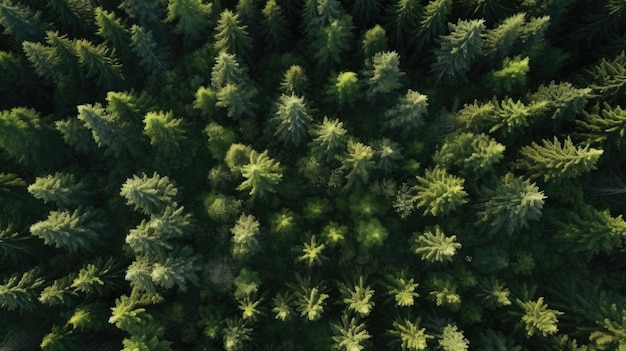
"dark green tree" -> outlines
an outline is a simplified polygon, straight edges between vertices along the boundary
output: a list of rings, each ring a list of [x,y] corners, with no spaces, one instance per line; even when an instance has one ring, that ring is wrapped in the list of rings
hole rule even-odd
[[[102,232],[107,228],[103,221],[103,214],[96,209],[82,207],[73,211],[51,211],[45,220],[33,224],[30,228],[31,234],[44,240],[45,244],[65,249],[73,253],[84,251],[92,251],[102,243],[104,238]]]
[[[34,183],[28,186],[28,190],[34,197],[42,200],[46,203],[53,202],[59,207],[72,207],[86,204],[88,195],[87,184],[81,181],[78,181],[74,175],[70,173],[65,173],[57,172],[45,177],[37,177]]]
[[[399,66],[400,60],[398,55],[395,51],[389,52],[387,51],[374,54],[372,61],[372,68],[365,71],[365,76],[368,77],[366,95],[369,101],[373,101],[388,96],[389,94],[402,87],[401,78],[405,73],[400,70]]]
[[[443,144],[433,157],[434,161],[439,165],[447,169],[459,169],[477,174],[482,174],[494,170],[495,166],[502,160],[504,156],[505,146],[499,143],[493,138],[483,133],[477,135],[472,133],[462,133],[460,134],[451,134],[445,139]]]
[[[31,8],[19,4],[15,4],[14,1],[8,0],[3,0],[0,4],[0,24],[3,27],[5,32],[15,37],[18,42],[26,41],[37,42],[42,40],[45,35],[45,28],[40,21],[39,14],[34,12]]]
[[[428,97],[413,90],[409,89],[406,94],[399,99],[395,106],[385,112],[385,116],[384,127],[397,130],[400,129],[402,134],[405,135],[424,124],[423,116],[427,113],[428,103]]]
[[[284,50],[288,45],[290,38],[290,34],[287,20],[280,5],[274,0],[268,0],[262,10],[263,18],[261,25],[266,42],[272,47],[279,51]]]
[[[240,167],[241,175],[246,179],[236,188],[241,191],[249,191],[249,195],[253,197],[263,198],[269,194],[276,191],[276,187],[281,181],[283,176],[281,164],[268,156],[268,151],[266,150],[262,153],[252,150],[249,155],[248,162]]]
[[[417,43],[418,47],[423,48],[430,44],[434,38],[444,34],[450,13],[452,9],[452,0],[431,0],[423,9],[420,19],[420,26],[415,30],[415,34],[417,37]]]
[[[177,189],[167,176],[163,177],[155,172],[150,178],[144,173],[141,178],[136,175],[126,180],[122,186],[120,193],[127,201],[127,205],[133,205],[135,210],[143,213],[147,215],[156,215],[164,213],[168,207],[173,204],[178,191]]]
[[[247,30],[247,26],[241,24],[238,15],[227,9],[224,9],[221,14],[216,28],[215,29],[215,49],[219,51],[223,51],[227,53],[235,55],[244,59],[252,48],[252,40],[249,36]]]
[[[313,119],[311,115],[308,107],[303,97],[294,95],[281,95],[277,103],[275,116],[272,120],[277,124],[276,130],[274,134],[276,136],[287,145],[291,145],[298,146],[306,142],[309,126]]]
[[[325,116],[322,123],[313,125],[311,132],[313,139],[309,144],[311,151],[315,154],[328,160],[334,160],[339,153],[346,148],[348,140],[346,133],[348,132],[344,127],[343,122],[341,122],[337,119],[332,120]]]
[[[465,180],[456,176],[450,174],[444,169],[438,167],[426,170],[424,176],[417,176],[418,184],[411,189],[414,193],[413,200],[418,208],[423,209],[425,214],[429,213],[435,216],[445,215],[467,202],[468,193],[463,189]]]
[[[344,155],[337,156],[342,165],[341,168],[347,173],[345,177],[347,181],[346,188],[350,188],[358,183],[367,183],[371,172],[375,165],[374,156],[375,152],[372,147],[350,139],[347,144],[347,149]]]
[[[456,24],[448,23],[450,34],[440,36],[438,40],[439,46],[435,51],[436,60],[432,67],[432,72],[436,82],[440,84],[455,84],[465,80],[465,75],[469,70],[473,60],[482,54],[483,36],[485,29],[484,20],[458,20]]]
[[[153,73],[164,71],[169,66],[168,58],[168,54],[155,40],[152,32],[144,27],[137,25],[133,25],[130,30],[131,35],[130,44],[132,50],[139,59],[142,67],[147,71]]]
[[[432,262],[439,262],[452,261],[452,257],[456,254],[457,250],[460,249],[462,245],[456,241],[456,235],[446,236],[439,226],[435,226],[435,227],[420,234],[419,233],[415,233],[413,242],[412,251],[417,254],[421,255],[421,260]]]
[[[0,287],[0,307],[8,311],[17,310],[21,312],[26,312],[35,310],[38,307],[36,301],[35,303],[36,291],[44,284],[44,279],[39,275],[42,273],[35,269],[22,273],[23,274],[15,273],[4,280],[4,283]]]
[[[200,0],[169,0],[167,7],[167,16],[164,22],[176,22],[175,29],[176,33],[183,36],[188,46],[197,42],[206,34],[210,20],[210,16],[212,13],[212,3],[205,4]]]

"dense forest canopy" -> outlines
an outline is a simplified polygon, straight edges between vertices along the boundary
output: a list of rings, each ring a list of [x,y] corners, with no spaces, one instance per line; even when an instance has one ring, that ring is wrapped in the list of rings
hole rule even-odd
[[[626,1],[615,0],[0,0],[0,350],[173,350],[390,350],[495,351],[556,350],[575,351],[626,350],[626,175]]]

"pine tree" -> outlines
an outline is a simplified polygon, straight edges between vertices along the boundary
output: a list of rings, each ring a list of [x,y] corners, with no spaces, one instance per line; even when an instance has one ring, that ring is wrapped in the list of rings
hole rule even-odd
[[[37,110],[20,107],[9,110],[0,111],[0,150],[3,150],[11,158],[21,163],[33,166],[42,161],[43,146],[40,134],[42,130],[41,119]]]
[[[250,146],[238,143],[232,143],[228,149],[224,158],[226,164],[232,172],[240,173],[243,166],[250,163],[250,156],[252,152],[252,148]]]
[[[511,94],[520,90],[525,87],[526,83],[527,74],[529,70],[529,57],[522,58],[519,56],[511,58],[507,57],[504,58],[501,70],[493,71],[490,78],[490,83],[493,87],[494,94]]]
[[[510,54],[516,43],[520,38],[525,24],[525,13],[519,13],[507,18],[499,25],[495,28],[488,31],[485,35],[485,54],[491,56],[498,61]]]
[[[549,309],[546,303],[544,303],[544,297],[539,297],[537,301],[529,301],[523,302],[518,299],[517,302],[520,307],[524,310],[524,314],[522,317],[522,321],[525,325],[526,331],[528,336],[533,336],[536,332],[540,332],[544,336],[555,334],[558,330],[557,323],[558,325],[558,316],[564,313],[556,310]]]
[[[373,101],[384,97],[403,86],[400,79],[404,74],[399,67],[399,56],[395,51],[389,52],[387,51],[374,54],[372,61],[372,68],[365,71],[365,76],[368,77],[368,85],[366,93],[368,100]]]
[[[583,173],[596,169],[596,163],[604,151],[587,146],[581,148],[574,145],[569,137],[561,143],[555,136],[553,141],[543,140],[543,147],[534,142],[529,146],[524,146],[520,151],[521,157],[518,161],[518,167],[527,171],[532,178],[543,177],[544,181],[558,181],[563,179],[576,177]]]
[[[483,36],[485,29],[484,20],[459,20],[456,24],[448,23],[450,34],[440,36],[438,42],[440,47],[435,50],[436,61],[432,67],[433,75],[437,83],[450,84],[455,84],[464,80],[466,74],[469,70],[473,60],[477,57],[482,54],[481,48],[483,41]]]
[[[121,70],[121,66],[113,56],[108,48],[102,44],[95,46],[87,40],[83,39],[79,39],[74,42],[76,54],[83,70],[86,71],[86,78],[96,78],[96,84],[106,90],[111,90],[120,87],[124,78]]]
[[[417,176],[418,184],[411,189],[415,194],[412,199],[416,204],[417,208],[424,208],[424,215],[429,213],[435,216],[443,216],[456,209],[461,205],[467,202],[467,193],[463,188],[465,180],[450,174],[445,169],[439,168],[427,169],[424,176]]]
[[[196,42],[202,38],[208,29],[209,21],[209,17],[212,12],[212,3],[205,4],[200,0],[168,0],[167,15],[165,22],[176,22],[175,29],[176,34],[183,35],[188,46]]]
[[[335,79],[331,79],[330,84],[327,90],[327,94],[332,97],[335,102],[336,102],[339,109],[346,107],[354,108],[356,99],[360,96],[360,86],[358,77],[355,72],[345,71],[338,74]]]
[[[223,346],[226,351],[240,351],[244,350],[244,346],[247,342],[251,340],[251,336],[252,328],[249,328],[244,320],[238,319],[230,318],[226,320],[226,326],[223,331]]]
[[[235,55],[244,59],[252,48],[252,40],[248,35],[247,26],[241,25],[238,14],[235,14],[231,11],[227,9],[221,13],[216,29],[215,40],[215,47],[217,51],[223,51],[227,53]]]
[[[174,118],[172,111],[165,112],[160,111],[158,112],[150,112],[145,115],[144,121],[144,134],[150,138],[150,144],[163,155],[166,157],[182,156],[182,143],[187,136],[182,124],[182,119]]]
[[[478,174],[482,174],[494,170],[494,166],[502,160],[504,156],[505,146],[499,143],[493,138],[483,133],[477,135],[472,133],[461,133],[459,134],[452,134],[445,138],[443,146],[433,156],[434,161],[440,166],[447,169],[452,169],[456,167],[462,170]]]
[[[304,96],[309,89],[309,85],[308,78],[302,67],[298,65],[292,65],[285,73],[280,87],[283,94],[288,96],[291,95],[300,96]]]
[[[423,9],[420,21],[420,26],[416,29],[415,34],[417,37],[417,44],[419,48],[423,48],[430,44],[433,39],[444,34],[448,20],[452,7],[452,0],[431,0]]]
[[[183,213],[183,207],[175,209],[168,206],[161,215],[154,215],[148,220],[144,220],[135,228],[130,230],[125,239],[125,241],[137,255],[147,255],[164,262],[175,246],[172,240],[181,237],[186,234],[190,224],[190,216]]]
[[[422,11],[422,7],[419,1],[415,0],[395,0],[394,4],[389,4],[387,9],[388,25],[388,30],[393,41],[398,47],[404,47],[409,38],[418,30],[420,15]]]
[[[290,34],[287,20],[280,5],[274,0],[267,0],[267,1],[262,11],[263,16],[263,20],[261,24],[261,28],[264,34],[266,42],[272,47],[279,51],[285,49],[290,39]]]
[[[231,251],[233,258],[240,260],[248,258],[256,253],[260,250],[260,246],[258,238],[260,224],[253,215],[248,215],[242,214],[237,221],[233,228],[231,228],[232,238],[232,249]]]
[[[415,282],[414,278],[406,278],[406,269],[393,274],[391,274],[386,277],[388,282],[386,285],[388,290],[387,294],[393,298],[396,307],[401,307],[413,306],[415,303],[415,299],[420,296],[416,290],[420,284]]]
[[[130,47],[131,41],[131,34],[129,29],[123,24],[121,19],[116,16],[114,12],[110,12],[105,10],[98,6],[95,10],[95,20],[98,27],[97,35],[104,39],[106,44],[110,44],[114,48],[117,55],[122,59],[124,63],[128,63],[133,57]]]
[[[356,318],[352,318],[348,319],[348,315],[343,314],[341,324],[331,324],[334,333],[333,340],[333,350],[344,351],[360,351],[366,349],[366,342],[372,337],[365,328],[365,324],[358,322]]]
[[[456,254],[457,250],[461,248],[462,245],[456,241],[456,235],[446,236],[439,226],[435,226],[435,227],[420,234],[416,232],[414,235],[412,251],[417,254],[421,254],[421,259],[430,262],[441,262],[452,261],[452,257]]]
[[[375,217],[366,220],[362,220],[357,223],[356,228],[356,239],[359,244],[366,248],[370,248],[376,246],[382,246],[385,240],[389,235],[387,231],[379,220]]]
[[[166,9],[164,8],[165,2],[161,0],[157,1],[145,0],[122,0],[118,8],[124,10],[128,15],[130,17],[138,20],[140,26],[149,31],[153,32],[159,43],[167,35],[167,29],[163,22],[163,19],[166,13]]]
[[[337,157],[342,163],[341,169],[345,170],[347,173],[345,177],[347,180],[346,188],[350,188],[358,182],[367,183],[371,170],[375,167],[374,155],[375,153],[372,147],[350,139],[347,144],[347,149],[345,154]]]
[[[424,125],[424,116],[427,112],[428,104],[428,97],[413,90],[409,89],[405,95],[399,99],[395,106],[385,112],[384,128],[395,129],[395,130],[400,129],[404,136],[416,128]]]
[[[178,192],[176,188],[167,176],[163,177],[155,172],[150,178],[144,173],[141,178],[136,175],[126,180],[121,188],[120,195],[126,199],[128,205],[133,205],[135,210],[143,213],[147,215],[156,215],[164,213],[168,207],[174,203],[174,199]]]
[[[87,186],[84,182],[77,181],[75,176],[70,173],[65,173],[58,172],[44,177],[37,177],[34,183],[28,186],[28,190],[35,198],[43,200],[45,203],[54,202],[59,207],[72,207],[86,204]]]
[[[588,138],[589,143],[600,143],[604,144],[608,147],[614,145],[621,149],[624,145],[623,139],[626,134],[626,111],[619,106],[613,107],[605,102],[602,110],[597,106],[590,112],[583,112],[584,119],[575,120],[582,134]]]
[[[231,84],[227,84],[219,90],[218,90],[216,95],[217,101],[215,106],[227,108],[227,115],[234,119],[242,119],[246,117],[254,116],[254,110],[257,106],[254,102],[257,95],[257,91],[255,87],[249,84],[243,84],[239,85]]]
[[[113,257],[106,259],[99,257],[92,262],[86,264],[81,268],[69,287],[73,289],[73,291],[93,295],[103,296],[105,292],[120,288],[123,284],[123,270]]]
[[[547,85],[540,85],[536,92],[531,95],[531,101],[538,103],[546,101],[548,108],[554,111],[552,115],[552,119],[562,121],[571,121],[576,119],[577,115],[582,112],[588,101],[592,97],[590,88],[576,88],[571,83],[567,82],[556,83],[552,81]]]
[[[381,0],[353,0],[352,5],[350,10],[350,14],[357,23],[361,27],[375,20],[380,16],[381,4]]]
[[[310,133],[314,139],[308,144],[313,154],[326,158],[326,160],[334,160],[340,151],[345,149],[347,145],[347,132],[342,122],[337,119],[332,120],[325,116],[322,123],[313,125]]]
[[[608,253],[613,252],[614,248],[622,246],[626,233],[626,224],[621,215],[613,217],[608,210],[600,211],[588,205],[580,205],[576,210],[568,213],[565,217],[553,216],[553,220],[557,227],[557,232],[555,236],[561,245],[560,250],[568,252],[578,252],[588,258],[599,253]]]
[[[618,97],[622,97],[626,89],[626,51],[622,51],[620,54],[611,60],[603,58],[598,63],[588,70],[586,77],[584,77],[584,82],[588,87],[592,89],[593,94],[601,97],[606,102],[611,103]]]
[[[469,347],[469,341],[465,337],[462,331],[459,331],[457,325],[447,324],[443,329],[438,342],[439,345],[443,351],[467,351]]]
[[[46,220],[41,221],[34,224],[30,227],[31,234],[44,240],[44,244],[54,246],[58,248],[63,248],[73,253],[80,252],[84,250],[91,251],[101,244],[103,239],[102,232],[105,228],[101,211],[90,208],[80,208],[73,211],[51,211]]]
[[[247,179],[236,188],[241,191],[249,190],[249,196],[263,198],[269,194],[276,191],[275,187],[279,184],[282,179],[282,168],[279,162],[274,160],[268,156],[268,151],[266,150],[262,153],[252,150],[249,155],[249,160],[247,164],[242,165],[240,169],[242,176]]]
[[[151,73],[156,73],[164,71],[169,66],[168,58],[168,54],[157,42],[154,37],[152,32],[144,27],[137,25],[133,25],[130,30],[131,35],[130,42],[131,49],[139,59],[142,67],[147,71]]]
[[[137,151],[137,142],[133,135],[128,131],[128,127],[112,115],[106,112],[99,102],[94,105],[87,104],[78,106],[78,120],[82,121],[86,127],[90,130],[93,138],[99,147],[107,147],[107,152],[112,154],[116,157],[120,157],[125,152],[135,155]]]
[[[350,16],[344,15],[337,19],[333,19],[329,24],[318,31],[316,38],[312,43],[311,49],[315,50],[313,55],[319,67],[326,68],[333,68],[344,60],[345,55],[350,50],[354,37],[352,32],[353,28],[352,21]]]
[[[511,305],[510,295],[510,291],[503,283],[499,282],[497,278],[493,277],[489,277],[481,281],[479,286],[480,286],[481,291],[480,295],[483,296],[482,303],[488,308],[494,309],[505,306]]]
[[[515,176],[511,173],[507,173],[501,180],[499,184],[493,189],[485,188],[483,190],[484,195],[487,199],[479,213],[479,222],[487,223],[489,235],[494,235],[500,233],[511,235],[524,228],[528,227],[530,221],[536,221],[541,217],[541,213],[546,196],[540,191],[536,184],[524,179]]]
[[[38,307],[34,300],[36,295],[36,291],[43,285],[44,279],[38,275],[41,273],[36,269],[33,269],[22,274],[16,273],[4,280],[4,284],[0,285],[0,307],[10,311],[18,309],[21,313],[32,311]]]
[[[278,125],[274,134],[276,136],[287,145],[293,145],[297,147],[306,141],[305,139],[308,135],[308,129],[312,119],[309,109],[303,97],[292,95],[281,95],[277,103],[276,114],[272,120]]]
[[[88,26],[92,24],[94,9],[91,3],[77,3],[73,1],[61,0],[52,0],[47,2],[47,8],[51,16],[59,21],[64,31],[69,32],[75,35],[85,30]]]
[[[224,87],[229,84],[240,86],[248,82],[246,67],[241,68],[236,55],[222,51],[217,54],[215,59],[215,63],[212,68],[211,75],[211,84],[214,88],[219,89]]]
[[[394,341],[393,345],[400,345],[402,351],[419,351],[427,349],[427,341],[435,337],[426,333],[424,328],[420,328],[420,319],[418,318],[414,323],[407,319],[395,320],[393,324],[394,329],[389,330],[390,335],[394,336]]]
[[[217,160],[223,160],[225,157],[227,152],[231,145],[235,143],[235,133],[231,130],[224,127],[214,122],[210,122],[203,131],[207,137],[208,141],[208,146],[210,154]]]
[[[378,53],[387,52],[389,48],[386,32],[384,28],[377,24],[373,27],[365,32],[363,36],[362,43],[362,48],[364,59],[365,57],[366,66],[371,65],[373,56]]]
[[[188,250],[182,250],[182,252],[177,252],[175,256],[167,257],[165,260],[154,263],[150,273],[150,277],[156,286],[166,289],[170,289],[176,286],[179,291],[183,292],[187,291],[187,283],[190,282],[197,286],[198,282],[198,278],[195,272],[199,269],[195,264],[196,257],[190,255],[191,251],[190,249]]]
[[[28,7],[14,3],[10,0],[3,0],[0,4],[0,23],[6,32],[14,37],[19,42],[29,41],[36,42],[42,41],[45,35],[45,30],[41,23],[40,24],[39,14],[34,12]]]
[[[326,300],[331,296],[323,292],[327,289],[322,285],[314,284],[309,277],[303,278],[296,274],[296,280],[297,284],[289,284],[294,294],[294,304],[301,317],[305,317],[309,321],[315,321],[321,318],[326,304]]]
[[[370,286],[366,286],[364,278],[361,274],[358,279],[358,281],[350,282],[344,284],[340,284],[339,287],[340,292],[343,298],[343,302],[347,305],[348,309],[359,315],[361,317],[365,317],[369,315],[375,305],[375,301],[372,301],[375,291]]]

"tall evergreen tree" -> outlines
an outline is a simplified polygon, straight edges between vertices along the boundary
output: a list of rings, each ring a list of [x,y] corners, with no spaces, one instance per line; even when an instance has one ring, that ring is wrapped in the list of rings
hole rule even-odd
[[[86,205],[86,198],[88,193],[87,186],[84,182],[78,181],[74,175],[70,173],[65,173],[57,172],[45,177],[37,177],[34,183],[28,186],[28,190],[35,198],[42,199],[45,203],[53,202],[60,207],[69,207],[82,205]]]
[[[12,0],[3,0],[0,4],[0,23],[6,32],[12,35],[20,42],[25,41],[38,42],[44,39],[45,34],[45,30],[42,24],[40,23],[39,14],[34,12],[31,8],[19,4],[15,4]]]
[[[150,178],[145,173],[141,178],[136,175],[131,178],[127,179],[121,188],[120,195],[126,199],[128,205],[133,205],[136,210],[148,215],[156,215],[164,213],[168,207],[173,204],[178,191],[177,189],[167,176],[163,177],[155,172]]]
[[[34,300],[36,292],[44,283],[44,279],[38,275],[41,273],[37,269],[33,269],[22,274],[16,273],[5,279],[3,284],[0,287],[0,307],[6,310],[10,311],[18,309],[21,312],[26,312],[35,310],[38,307]]]
[[[423,208],[425,215],[429,213],[435,216],[445,215],[467,202],[467,193],[463,188],[465,180],[450,174],[445,169],[439,168],[427,169],[423,177],[417,176],[418,184],[411,189],[416,193],[413,198],[413,200],[418,208]]]
[[[349,140],[347,144],[347,149],[345,154],[337,157],[342,163],[341,169],[347,172],[346,177],[347,182],[346,187],[349,188],[359,183],[366,183],[375,165],[374,156],[375,152],[371,147],[360,142]]]
[[[469,70],[473,60],[477,57],[482,54],[483,35],[485,30],[484,20],[459,20],[456,24],[448,23],[450,34],[440,36],[438,41],[439,46],[435,51],[436,61],[432,67],[432,72],[436,82],[446,84],[455,84],[464,80],[466,74]]]
[[[31,234],[44,240],[45,244],[54,246],[58,248],[63,248],[73,253],[79,252],[84,250],[91,251],[102,244],[103,236],[103,231],[107,228],[103,222],[103,214],[99,211],[95,209],[82,207],[73,211],[51,211],[46,220],[41,221],[34,224],[30,227]]]
[[[267,150],[262,153],[252,150],[249,155],[249,162],[241,166],[241,175],[247,179],[236,188],[242,191],[249,190],[249,195],[256,197],[263,198],[267,195],[276,191],[275,187],[283,178],[281,163],[269,158]]]
[[[249,36],[247,30],[247,26],[240,24],[239,15],[234,13],[226,8],[220,15],[217,27],[215,29],[215,48],[219,51],[223,51],[240,57],[245,58],[252,48],[252,40]]]
[[[278,101],[276,115],[272,120],[277,124],[275,135],[287,145],[291,144],[297,146],[301,145],[306,141],[305,139],[308,135],[308,129],[310,124],[313,120],[303,97],[292,95],[281,95]]]
[[[202,38],[207,31],[207,27],[210,23],[209,18],[212,12],[212,3],[205,4],[200,0],[168,0],[167,15],[165,22],[176,22],[175,31],[178,35],[183,35],[186,43],[190,45]]]
[[[395,51],[389,52],[387,51],[374,54],[372,61],[372,68],[365,71],[365,74],[368,78],[368,88],[366,92],[367,98],[371,101],[387,96],[402,86],[400,79],[405,73],[400,70],[399,65],[399,56]]]

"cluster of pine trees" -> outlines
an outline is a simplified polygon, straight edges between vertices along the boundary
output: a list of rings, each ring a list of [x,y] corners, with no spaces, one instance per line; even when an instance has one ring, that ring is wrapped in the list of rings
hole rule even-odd
[[[613,0],[0,0],[0,349],[165,351],[170,350],[307,350],[578,351],[626,350],[626,156],[626,1]]]

